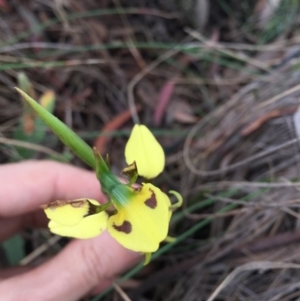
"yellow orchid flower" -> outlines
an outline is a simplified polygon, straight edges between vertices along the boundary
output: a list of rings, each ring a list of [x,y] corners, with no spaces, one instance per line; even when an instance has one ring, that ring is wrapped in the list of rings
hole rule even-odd
[[[56,201],[44,206],[44,210],[47,216],[50,220],[48,226],[51,232],[62,236],[73,237],[84,239],[100,235],[106,228],[108,216],[106,212],[101,210],[101,206],[97,201],[89,199],[78,199],[71,201]]]
[[[149,183],[143,184],[140,189],[135,189],[130,186],[123,184],[111,174],[101,155],[95,150],[95,156],[97,164],[96,169],[96,173],[101,185],[103,191],[110,197],[110,201],[116,209],[117,213],[109,217],[107,227],[110,234],[121,244],[125,247],[134,251],[146,253],[150,253],[155,251],[159,248],[159,243],[163,241],[167,237],[171,212],[171,203],[169,197],[158,188]]]
[[[163,150],[161,146],[153,135],[148,128],[144,125],[138,125],[136,124],[133,129],[131,133],[130,137],[126,145],[125,152],[125,156],[127,164],[130,165],[135,162],[137,167],[137,171],[139,175],[149,179],[155,178],[157,176],[163,171],[165,164],[165,155]]]
[[[149,262],[152,253],[158,249],[161,242],[168,239],[168,232],[172,211],[182,205],[182,198],[177,192],[169,191],[178,198],[177,204],[172,204],[168,196],[153,184],[143,183],[139,189],[131,187],[134,181],[124,184],[112,174],[102,156],[94,149],[96,165],[96,175],[101,185],[102,191],[108,196],[109,200],[106,204],[100,205],[97,201],[88,199],[80,199],[72,201],[58,201],[51,203],[44,208],[47,216],[50,220],[49,225],[51,232],[64,236],[79,238],[88,238],[96,236],[103,232],[106,228],[112,237],[125,247],[133,251],[145,253],[147,262]],[[143,125],[135,125],[126,147],[125,154],[127,163],[132,164],[124,170],[136,180],[136,173],[147,178],[152,178],[158,175],[164,169],[165,159],[163,149],[148,129]],[[111,212],[109,218],[105,210],[112,206],[115,208],[115,212]]]

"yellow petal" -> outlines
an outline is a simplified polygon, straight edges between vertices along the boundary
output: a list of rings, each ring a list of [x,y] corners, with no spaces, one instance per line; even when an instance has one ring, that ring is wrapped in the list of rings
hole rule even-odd
[[[127,164],[129,165],[135,162],[137,166],[138,174],[148,179],[154,178],[163,171],[165,164],[165,157],[164,152],[161,146],[153,135],[147,127],[143,125],[135,125],[132,131],[129,139],[126,145],[125,152],[125,156]]]
[[[151,253],[157,250],[161,241],[163,241],[167,236],[169,226],[170,210],[170,200],[166,194],[152,184],[144,184],[141,190],[135,192],[133,197],[129,200],[127,204],[122,207],[116,208],[118,210],[117,214],[110,217],[108,221],[108,230],[115,239],[126,248],[139,252],[147,253]]]
[[[107,228],[107,222],[108,216],[105,211],[88,216],[84,218],[77,224],[73,226],[64,226],[59,224],[54,221],[50,221],[48,225],[51,232],[58,235],[63,236],[72,237],[82,239],[86,239],[94,237],[99,235]]]
[[[92,211],[94,207],[100,204],[97,201],[88,199],[79,199],[71,201],[56,201],[49,204],[44,210],[48,218],[53,221],[61,225],[68,226],[73,226],[78,224],[88,213]]]

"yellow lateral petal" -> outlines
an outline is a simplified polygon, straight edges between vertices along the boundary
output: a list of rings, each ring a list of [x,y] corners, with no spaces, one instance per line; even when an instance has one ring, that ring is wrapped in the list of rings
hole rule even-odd
[[[153,135],[147,127],[143,125],[135,125],[132,131],[129,139],[126,145],[125,152],[125,156],[127,164],[129,165],[135,162],[137,166],[138,174],[148,179],[154,178],[163,171],[165,164],[165,157],[164,152],[161,146]]]
[[[170,214],[169,208],[171,204],[167,195],[163,193],[160,189],[149,183],[143,185],[141,191],[135,193],[125,206],[121,208],[115,208],[118,210],[117,214],[110,217],[108,221],[108,230],[115,239],[126,248],[137,252],[150,253],[154,252],[158,249],[160,242],[166,238],[168,233]]]
[[[49,219],[61,225],[68,226],[73,226],[79,223],[88,213],[92,206],[99,205],[98,201],[87,199],[78,199],[71,201],[56,201],[49,204],[46,209],[44,209],[45,213]]]
[[[86,239],[94,237],[99,235],[106,229],[108,216],[106,212],[101,212],[96,214],[91,215],[84,218],[77,224],[73,226],[63,226],[59,224],[54,221],[50,221],[48,225],[51,232],[58,235],[63,236],[77,238],[82,239]]]

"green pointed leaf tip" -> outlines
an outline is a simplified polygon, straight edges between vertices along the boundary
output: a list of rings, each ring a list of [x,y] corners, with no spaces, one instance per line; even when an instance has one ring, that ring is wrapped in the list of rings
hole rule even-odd
[[[112,173],[108,167],[105,161],[95,147],[93,149],[95,158],[96,168],[96,175],[101,185],[101,189],[107,194],[111,195],[117,186],[121,185],[120,181]]]
[[[98,151],[96,147],[94,147],[93,150],[94,155],[96,163],[96,172],[97,176],[99,176],[103,173],[109,173],[110,171],[110,170],[105,161],[101,155]]]
[[[95,161],[92,149],[74,132],[62,122],[57,118],[40,105],[33,99],[19,88],[15,88],[20,94],[26,102],[58,137],[59,137],[62,142],[68,147],[82,160],[91,167],[95,169]]]

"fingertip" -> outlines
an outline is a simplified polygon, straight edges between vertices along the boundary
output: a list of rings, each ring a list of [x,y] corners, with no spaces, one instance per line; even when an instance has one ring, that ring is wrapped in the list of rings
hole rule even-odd
[[[93,287],[99,286],[103,280],[107,281],[111,281],[111,278],[120,273],[139,261],[141,257],[140,254],[127,249],[118,243],[115,239],[111,237],[107,230],[104,233],[97,237],[87,240],[76,240],[72,242],[69,247],[74,253],[74,257],[81,258],[82,262],[78,266],[79,271],[76,272],[83,277],[83,281],[89,283],[93,283]]]
[[[74,199],[83,197],[104,201],[104,197],[101,191],[100,185],[94,173],[67,164],[50,161],[27,161],[25,162],[2,165],[0,171],[0,177],[1,193],[5,198],[0,204],[0,214],[4,217],[10,217],[22,214],[38,209],[42,204],[59,199]]]

